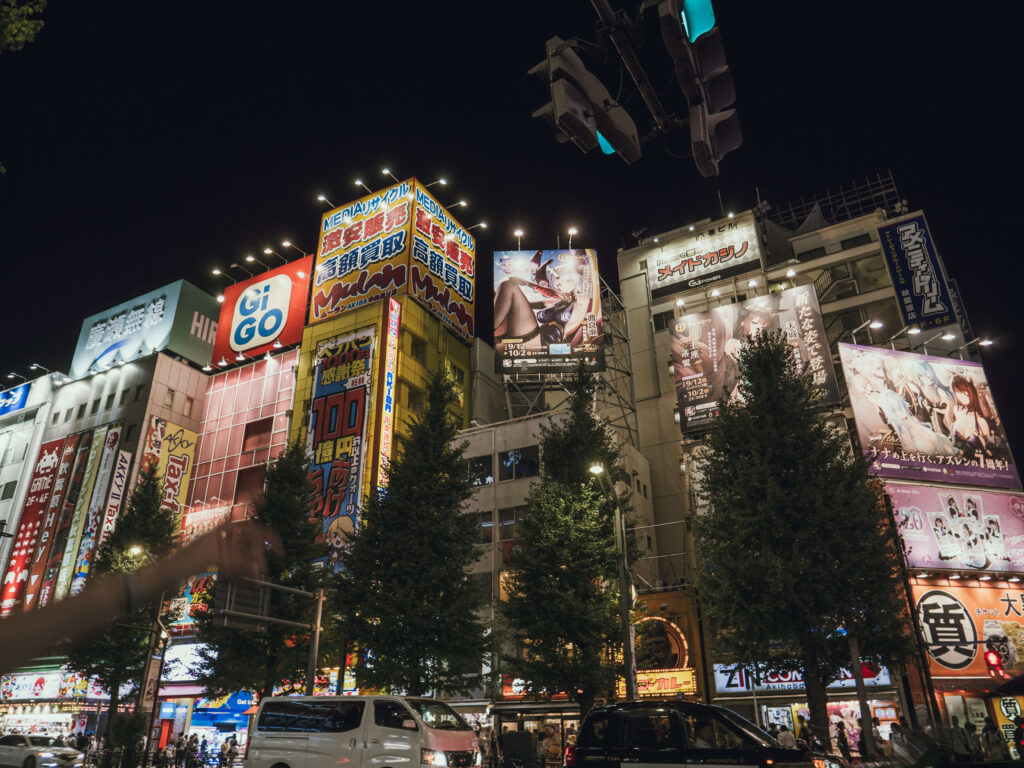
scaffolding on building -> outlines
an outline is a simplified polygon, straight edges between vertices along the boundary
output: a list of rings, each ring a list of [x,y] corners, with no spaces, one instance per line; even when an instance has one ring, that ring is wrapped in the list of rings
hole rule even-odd
[[[847,186],[842,185],[836,190],[827,190],[822,194],[813,194],[808,200],[802,196],[798,202],[791,201],[779,206],[765,206],[768,210],[761,209],[766,218],[790,230],[798,230],[816,208],[828,223],[833,224],[874,213],[882,209],[889,215],[906,207],[906,201],[900,196],[891,169],[884,174],[879,173],[860,182],[855,182]]]

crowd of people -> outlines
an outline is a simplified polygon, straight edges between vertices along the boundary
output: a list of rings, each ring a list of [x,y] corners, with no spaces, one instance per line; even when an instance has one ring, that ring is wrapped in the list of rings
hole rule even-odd
[[[205,734],[201,737],[195,732],[187,737],[183,734],[179,734],[176,739],[168,743],[162,752],[158,753],[153,762],[165,768],[199,768],[199,766],[218,766],[222,768],[235,765],[238,761],[240,754],[238,742],[234,736],[224,739],[219,746],[213,745],[213,749]]]

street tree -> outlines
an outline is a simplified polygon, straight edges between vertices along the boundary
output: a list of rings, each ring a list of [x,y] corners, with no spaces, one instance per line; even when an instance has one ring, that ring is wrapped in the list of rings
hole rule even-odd
[[[698,573],[698,597],[711,625],[714,648],[731,655],[736,662],[772,672],[795,671],[803,673],[813,728],[823,743],[829,743],[825,688],[851,666],[851,648],[858,644],[861,659],[870,664],[902,661],[912,649],[907,629],[907,601],[898,576],[901,566],[882,484],[869,476],[865,461],[851,452],[848,436],[828,420],[817,403],[810,380],[783,334],[760,333],[744,342],[738,361],[741,397],[736,403],[721,403],[719,416],[709,429],[697,461],[698,495],[708,508],[694,520],[695,539],[702,565]]]
[[[213,604],[216,587],[211,587],[194,613],[200,660],[193,670],[200,684],[213,694],[222,695],[242,690],[254,690],[264,697],[272,695],[275,684],[290,683],[306,678],[310,639],[310,632],[268,622],[264,631],[218,626]],[[318,539],[319,526],[310,517],[310,499],[314,489],[308,478],[308,461],[304,448],[297,443],[287,447],[266,469],[264,493],[256,499],[251,517],[279,534],[281,541],[280,555],[269,559],[265,581],[313,593],[325,583],[326,573],[320,561],[326,556],[326,545]],[[270,616],[294,622],[312,623],[314,600],[271,589],[269,607]]]
[[[488,627],[479,614],[485,603],[482,591],[466,572],[480,556],[476,518],[465,513],[465,506],[473,491],[463,447],[457,445],[457,427],[448,409],[456,401],[452,384],[444,373],[436,370],[427,381],[423,413],[410,419],[408,434],[398,454],[386,469],[387,487],[371,495],[364,506],[359,526],[350,536],[341,555],[335,609],[340,617],[338,629],[347,644],[356,649],[355,673],[359,685],[421,695],[433,692],[444,695],[468,691],[480,684],[482,663],[489,647]]]
[[[620,450],[610,430],[594,411],[595,376],[581,365],[576,378],[569,383],[568,409],[540,429],[541,479],[529,490],[527,516],[518,524],[520,541],[513,555],[506,587],[509,598],[502,605],[515,651],[504,659],[507,671],[524,681],[529,694],[543,698],[565,691],[586,714],[598,696],[610,693],[618,667],[614,661],[621,648],[621,627],[617,612],[618,587],[614,524],[616,502],[627,514],[630,508],[628,493],[605,492],[589,468],[600,463],[613,489],[628,479],[620,463]]]
[[[46,0],[0,0],[0,54],[20,50],[33,41],[38,33],[42,30],[44,23],[40,18],[46,6]]]
[[[157,610],[163,608],[155,601],[126,615],[104,631],[75,644],[65,646],[68,667],[86,678],[95,678],[110,694],[107,724],[113,719],[119,708],[121,687],[127,685],[138,688],[144,676],[144,669],[153,635]],[[173,549],[176,541],[174,516],[170,509],[161,507],[162,483],[156,474],[155,467],[141,473],[126,507],[109,537],[98,550],[93,568],[93,578],[110,573],[127,573],[149,564],[149,557],[159,560]]]

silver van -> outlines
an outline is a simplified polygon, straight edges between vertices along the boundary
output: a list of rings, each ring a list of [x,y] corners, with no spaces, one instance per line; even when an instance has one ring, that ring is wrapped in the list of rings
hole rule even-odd
[[[471,768],[482,764],[476,733],[450,706],[434,699],[380,695],[374,696],[274,697],[261,700],[250,737],[245,766],[251,768],[414,768],[423,765],[439,768]]]

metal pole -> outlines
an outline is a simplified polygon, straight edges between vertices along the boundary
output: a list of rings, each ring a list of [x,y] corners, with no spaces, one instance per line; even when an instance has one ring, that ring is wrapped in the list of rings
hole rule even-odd
[[[630,621],[631,586],[627,571],[627,557],[623,514],[617,498],[615,504],[616,549],[620,555],[618,567],[620,621],[622,629],[623,639],[626,694],[627,701],[636,701],[638,693],[637,688],[635,657],[632,629]]]
[[[872,732],[871,710],[868,704],[859,649],[859,644],[851,628],[847,632],[852,670],[855,680],[857,696],[861,715],[861,759],[874,759],[877,753]]]
[[[324,599],[324,590],[321,586],[316,592],[315,599],[316,600],[307,673],[306,690],[306,695],[310,696],[314,695],[314,689],[320,638],[322,611]]]

